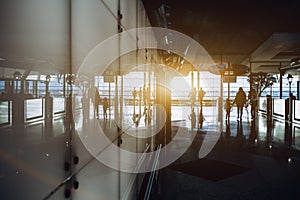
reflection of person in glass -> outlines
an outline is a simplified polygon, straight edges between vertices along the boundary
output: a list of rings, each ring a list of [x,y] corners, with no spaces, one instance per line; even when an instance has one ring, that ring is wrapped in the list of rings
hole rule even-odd
[[[243,134],[243,126],[242,122],[238,122],[237,125],[237,131],[236,140],[238,149],[241,150],[243,149],[245,141],[245,138]]]
[[[226,123],[226,134],[225,135],[227,139],[229,139],[231,134],[230,125],[230,123]]]
[[[191,106],[193,109],[196,99],[196,88],[193,88],[191,92],[189,93],[189,97],[191,101]]]
[[[246,102],[246,95],[243,89],[242,88],[241,86],[238,91],[234,100],[233,104],[236,103],[237,107],[237,116],[238,120],[242,120],[243,110],[244,106]]]
[[[132,92],[133,100],[133,115],[132,119],[135,124],[136,121],[136,116],[135,107],[135,103],[137,95],[137,90],[134,88]]]
[[[199,119],[198,118],[199,124],[199,128],[202,128],[204,119],[203,112],[203,108],[202,110],[203,106],[203,99],[206,93],[202,88],[201,86],[198,92],[198,99],[200,104],[200,108]]]
[[[99,111],[98,107],[100,103],[101,99],[100,100],[100,95],[97,87],[96,86],[92,86],[89,90],[88,93],[89,93],[88,95],[91,99],[94,104],[94,114],[95,114],[98,119],[99,117]]]
[[[198,92],[198,98],[199,100],[201,106],[203,102],[203,99],[206,93],[202,88],[201,86]]]
[[[107,110],[109,106],[108,101],[106,96],[103,100],[103,111],[104,119],[108,119],[107,114]]]
[[[258,140],[258,127],[255,120],[251,121],[251,130],[249,136],[249,147],[250,147],[256,144]]]
[[[192,131],[196,126],[196,115],[193,107],[192,110],[192,111],[190,115],[189,116],[189,120],[191,120],[191,125]]]

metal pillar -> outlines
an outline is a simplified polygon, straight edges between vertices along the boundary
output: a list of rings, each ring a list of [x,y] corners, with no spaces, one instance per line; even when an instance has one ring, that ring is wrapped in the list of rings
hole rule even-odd
[[[220,76],[220,96],[218,102],[219,116],[219,120],[217,121],[221,122],[221,126],[222,128],[223,116],[223,79],[224,75],[222,73]]]
[[[281,72],[280,74],[280,81],[279,79],[280,85],[280,99],[282,99],[282,92],[283,92],[282,88],[283,82],[282,84],[283,80],[282,82],[282,76],[283,76]]]
[[[20,127],[24,126],[25,118],[25,106],[24,97],[23,95],[19,95],[15,94],[12,100],[12,126],[16,127]]]
[[[166,113],[165,117],[167,118],[165,120],[161,119],[164,115],[158,110],[156,110],[156,123],[158,124],[162,122],[162,121],[166,121],[163,127],[159,133],[157,134],[156,141],[156,145],[162,144],[164,146],[170,142],[171,140],[171,94],[170,90],[167,89],[170,83],[169,79],[168,79],[163,71],[156,73],[156,104],[162,106],[164,109]]]

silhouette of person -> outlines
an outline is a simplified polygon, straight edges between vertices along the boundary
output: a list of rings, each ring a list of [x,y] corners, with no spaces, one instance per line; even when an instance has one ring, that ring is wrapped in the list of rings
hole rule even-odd
[[[233,104],[236,103],[237,107],[237,116],[238,120],[242,120],[243,110],[244,106],[246,102],[246,95],[243,89],[241,88],[243,87],[240,87],[235,97]]]
[[[107,114],[107,110],[109,106],[108,101],[106,96],[103,100],[103,111],[104,119],[108,119]]]
[[[194,110],[194,108],[192,108],[192,111],[190,115],[189,114],[189,118],[191,121],[191,127],[193,130],[196,126],[196,114]]]
[[[191,92],[189,93],[189,97],[191,101],[191,107],[193,108],[194,105],[196,100],[196,88],[193,88]]]
[[[99,92],[97,87],[96,86],[92,86],[89,90],[88,93],[90,94],[88,94],[92,101],[94,105],[94,114],[96,114],[96,117],[99,118],[99,110],[98,106],[99,106],[101,100]]]
[[[198,98],[200,105],[200,106],[199,121],[198,119],[199,123],[199,128],[202,128],[203,123],[204,119],[203,112],[203,99],[206,93],[202,88],[201,86],[198,92]]]
[[[230,119],[231,106],[231,102],[230,99],[227,98],[225,101],[224,110],[225,108],[226,114],[226,121],[228,121],[229,123]]]
[[[250,102],[251,108],[251,118],[254,119],[255,119],[256,110],[257,104],[257,95],[256,91],[252,88],[251,88],[248,95],[248,98]]]
[[[203,99],[206,93],[202,88],[201,86],[198,92],[198,98],[199,100],[201,106],[203,102]]]

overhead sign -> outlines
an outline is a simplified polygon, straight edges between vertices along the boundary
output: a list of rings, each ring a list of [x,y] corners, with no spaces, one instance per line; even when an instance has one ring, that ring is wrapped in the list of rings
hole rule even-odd
[[[224,76],[223,79],[223,83],[236,83],[237,77],[235,76]]]
[[[104,76],[104,82],[114,82],[114,76]]]

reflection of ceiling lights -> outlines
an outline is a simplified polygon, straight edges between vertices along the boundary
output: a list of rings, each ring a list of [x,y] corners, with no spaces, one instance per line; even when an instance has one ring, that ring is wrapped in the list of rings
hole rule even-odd
[[[5,59],[0,57],[0,61],[5,61]]]

